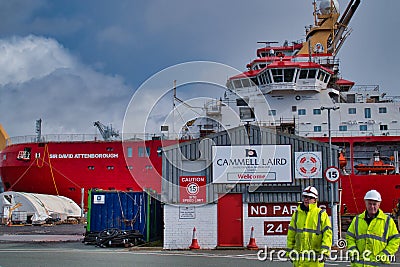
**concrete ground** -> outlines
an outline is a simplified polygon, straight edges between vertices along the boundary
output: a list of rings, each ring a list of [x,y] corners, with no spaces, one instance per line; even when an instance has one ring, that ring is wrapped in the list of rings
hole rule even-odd
[[[35,225],[11,225],[13,226],[0,225],[0,242],[58,242],[79,241],[83,240],[84,234],[86,230],[84,224],[62,224],[58,225],[43,225],[39,226]]]

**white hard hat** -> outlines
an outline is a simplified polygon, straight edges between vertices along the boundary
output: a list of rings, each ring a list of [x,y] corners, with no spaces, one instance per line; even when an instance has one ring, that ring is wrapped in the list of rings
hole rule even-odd
[[[314,198],[318,198],[318,192],[316,188],[312,186],[307,186],[309,187],[306,187],[303,191],[302,195],[305,196],[313,197]]]
[[[379,192],[375,190],[371,190],[367,192],[364,198],[364,200],[372,200],[381,202],[381,196]]]

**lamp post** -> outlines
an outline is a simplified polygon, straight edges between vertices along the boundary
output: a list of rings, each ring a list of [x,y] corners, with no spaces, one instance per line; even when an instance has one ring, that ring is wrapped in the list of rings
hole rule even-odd
[[[321,111],[326,109],[328,112],[328,128],[329,148],[329,162],[330,166],[328,167],[332,167],[333,165],[332,149],[331,134],[331,118],[330,114],[331,110],[336,110],[340,108],[341,107],[336,106],[328,107],[321,106]],[[332,233],[334,237],[334,221],[333,210],[334,200],[333,202],[334,196],[334,183],[332,183],[331,190],[331,209],[332,217],[331,215],[332,221]]]

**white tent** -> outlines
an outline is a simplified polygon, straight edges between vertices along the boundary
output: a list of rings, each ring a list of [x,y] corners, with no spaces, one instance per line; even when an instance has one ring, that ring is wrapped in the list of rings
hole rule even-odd
[[[69,217],[81,217],[81,208],[73,201],[67,197],[51,195],[19,192],[9,191],[0,194],[0,212],[2,212],[5,219],[10,215],[10,209],[12,214],[23,214],[28,220],[35,224],[39,223],[43,223],[48,219],[56,219],[65,220]]]

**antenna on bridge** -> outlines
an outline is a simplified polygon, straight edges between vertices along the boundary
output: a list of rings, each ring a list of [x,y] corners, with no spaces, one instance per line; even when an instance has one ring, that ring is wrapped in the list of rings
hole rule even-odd
[[[113,129],[112,126],[113,125],[107,126],[106,126],[99,121],[95,121],[97,122],[94,122],[94,127],[95,125],[98,129],[104,140],[107,141],[112,139],[112,137],[119,137],[119,132]]]

